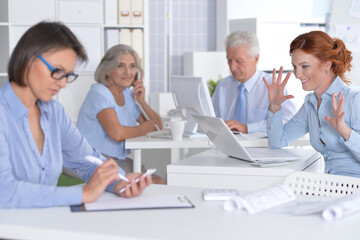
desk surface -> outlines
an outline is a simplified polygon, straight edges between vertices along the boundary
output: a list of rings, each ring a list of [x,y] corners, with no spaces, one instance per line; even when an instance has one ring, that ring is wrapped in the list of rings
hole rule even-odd
[[[182,141],[175,141],[171,139],[159,138],[151,138],[144,136],[140,136],[138,137],[130,138],[125,141],[125,149],[150,149],[173,148],[213,148],[214,144],[210,141],[208,137],[195,137],[193,138],[183,137]],[[268,138],[253,139],[249,140],[250,139],[241,139],[240,135],[238,135],[239,140],[241,141],[244,147],[268,147]],[[310,146],[308,135],[304,137],[296,140],[289,145],[291,146]]]
[[[313,149],[288,149],[288,151],[303,157],[300,159],[289,163],[288,165],[276,167],[265,167],[261,168],[252,166],[249,162],[230,157],[216,149],[211,149],[171,164],[167,166],[168,173],[176,172],[177,173],[209,174],[221,174],[232,175],[236,174],[258,176],[286,176],[295,171],[302,171],[322,156]]]
[[[195,208],[189,209],[147,210],[98,212],[83,212],[71,213],[69,207],[38,209],[22,209],[0,210],[0,238],[31,239],[84,239],[88,240],[97,239],[105,240],[110,239],[202,239],[213,240],[224,239],[290,239],[295,240],[314,239],[319,240],[324,239],[328,240],[335,239],[358,239],[358,224],[360,220],[360,214],[351,216],[336,222],[326,222],[319,215],[301,216],[289,216],[266,213],[251,215],[243,211],[235,212],[225,212],[222,208],[222,203],[202,201],[202,188],[188,188],[159,185],[152,185],[143,193],[146,195],[172,193],[183,193],[194,203]]]
[[[145,149],[180,148],[210,148],[214,146],[210,140],[206,137],[186,138],[185,137],[180,141],[175,141],[171,139],[161,138],[152,138],[145,136],[140,136],[138,137],[130,138],[125,141],[125,148],[128,149],[139,149],[137,148]]]
[[[251,191],[282,183],[286,176],[295,171],[300,171],[307,170],[321,164],[322,159],[321,155],[312,149],[288,149],[298,155],[303,157],[284,166],[270,167],[266,167],[262,168],[253,166],[248,162],[230,157],[217,150],[211,149],[171,164],[167,166],[167,181],[168,185],[196,187],[219,188],[237,188],[243,191]],[[311,170],[321,172],[321,169],[311,169]]]

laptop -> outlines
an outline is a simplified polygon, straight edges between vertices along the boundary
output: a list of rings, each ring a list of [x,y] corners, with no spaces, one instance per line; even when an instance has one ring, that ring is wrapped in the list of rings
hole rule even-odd
[[[292,153],[285,149],[256,148],[245,148],[242,144],[228,127],[225,122],[221,118],[205,116],[196,115],[192,115],[200,127],[214,144],[218,150],[231,157],[251,162],[255,162],[257,163],[261,162],[265,163],[274,162],[285,162],[294,161],[299,159],[302,157]]]

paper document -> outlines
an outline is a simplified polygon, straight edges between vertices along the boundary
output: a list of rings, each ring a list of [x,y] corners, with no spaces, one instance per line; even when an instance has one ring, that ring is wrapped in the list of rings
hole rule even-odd
[[[227,211],[232,211],[243,208],[247,210],[251,214],[257,213],[276,206],[295,200],[296,198],[292,191],[283,185],[276,185],[276,186],[257,191],[241,196],[233,198],[229,200],[224,203],[224,209]]]
[[[328,221],[334,221],[358,212],[360,211],[360,195],[358,194],[356,195],[350,195],[344,198],[337,200],[323,211],[322,214],[323,218]]]
[[[279,213],[291,215],[300,215],[321,214],[324,220],[330,221],[334,221],[358,212],[360,212],[360,194],[348,195],[342,198],[326,198],[318,197],[317,199],[313,196],[308,196],[312,200],[297,199],[290,189],[282,185],[277,185],[275,186],[230,199],[224,202],[224,211],[234,211],[244,209],[251,214],[267,211],[274,213]]]
[[[178,194],[162,195],[144,196],[140,196],[132,198],[123,198],[118,196],[114,194],[103,194],[98,200],[92,203],[88,203],[83,205],[82,211],[95,211],[118,210],[146,209],[178,208],[192,208],[195,206],[183,195]],[[71,211],[76,211],[73,207]]]

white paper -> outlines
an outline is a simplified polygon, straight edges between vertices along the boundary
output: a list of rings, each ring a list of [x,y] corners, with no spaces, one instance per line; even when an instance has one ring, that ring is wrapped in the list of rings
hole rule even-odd
[[[224,210],[229,212],[244,209],[249,213],[252,214],[258,213],[264,211],[289,215],[300,215],[321,214],[324,220],[330,221],[334,221],[358,212],[360,212],[360,194],[355,194],[340,198],[334,198],[314,196],[302,196],[308,198],[304,199],[297,199],[291,190],[283,185],[276,185],[276,186],[249,193],[249,194],[238,196],[225,201],[223,206]]]
[[[326,200],[296,200],[291,202],[290,202],[274,208],[269,210],[269,212],[276,213],[278,213],[290,215],[303,215],[318,214],[322,212],[325,208],[329,207],[332,201]]]
[[[185,196],[177,194],[164,195],[144,196],[140,196],[132,198],[125,198],[119,197],[114,194],[103,194],[96,202],[90,203],[85,204],[85,208],[87,211],[110,210],[132,209],[167,208],[189,208],[193,206],[189,200]]]
[[[358,212],[360,212],[360,194],[355,195],[349,195],[343,198],[322,198],[319,200],[296,200],[279,206],[271,209],[270,208],[269,212],[276,213],[291,215],[300,215],[321,214],[324,220],[331,221],[335,221]]]
[[[292,191],[283,185],[276,185],[276,186],[257,191],[248,194],[233,198],[224,202],[224,209],[227,211],[233,211],[244,208],[251,214],[257,213],[286,203],[295,200],[296,198]]]
[[[358,194],[356,195],[350,195],[344,198],[338,200],[333,204],[327,208],[322,212],[322,216],[325,220],[330,221],[334,221],[353,214],[360,211],[360,195]]]

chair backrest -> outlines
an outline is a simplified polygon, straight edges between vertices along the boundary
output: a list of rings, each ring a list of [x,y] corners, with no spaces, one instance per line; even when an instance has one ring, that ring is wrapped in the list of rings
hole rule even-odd
[[[295,172],[288,175],[284,180],[283,184],[293,190],[294,194],[299,195],[324,196],[322,197],[339,197],[347,195],[356,193],[360,193],[360,178],[328,174],[307,172]]]

